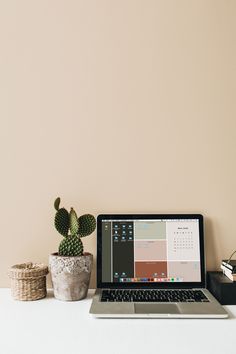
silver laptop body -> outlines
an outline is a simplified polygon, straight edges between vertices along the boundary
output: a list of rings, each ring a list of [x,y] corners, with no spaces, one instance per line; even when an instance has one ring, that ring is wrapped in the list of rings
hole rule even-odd
[[[205,270],[203,224],[203,216],[198,214],[131,214],[120,214],[112,215],[98,215],[97,222],[97,289],[90,310],[91,316],[103,318],[227,318],[228,314],[225,310],[205,287]],[[154,293],[156,297],[153,301]]]

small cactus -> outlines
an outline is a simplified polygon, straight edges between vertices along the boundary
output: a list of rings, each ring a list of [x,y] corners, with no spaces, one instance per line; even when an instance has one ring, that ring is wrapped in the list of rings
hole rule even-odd
[[[71,235],[77,235],[78,233],[79,228],[79,224],[78,220],[77,215],[73,208],[71,208],[70,215],[70,229]]]
[[[59,246],[59,255],[64,256],[79,256],[83,254],[83,244],[80,238],[75,235],[73,236],[68,236],[64,238],[61,242]]]
[[[59,197],[57,198],[56,199],[54,203],[54,207],[58,212],[60,203],[60,198]]]
[[[68,233],[70,225],[70,217],[68,211],[64,208],[60,208],[56,213],[54,221],[55,226],[56,230],[62,235],[67,237]]]
[[[83,244],[81,238],[89,235],[95,230],[96,226],[96,220],[94,216],[90,214],[83,215],[78,218],[75,210],[71,207],[70,213],[64,208],[60,208],[60,199],[59,197],[55,200],[54,205],[56,211],[54,223],[56,230],[65,237],[61,242],[59,246],[58,254],[61,256],[79,256],[83,254]]]
[[[95,230],[96,226],[96,220],[94,216],[90,214],[87,214],[80,216],[78,220],[79,222],[79,230],[78,230],[80,237],[88,236],[89,235]]]

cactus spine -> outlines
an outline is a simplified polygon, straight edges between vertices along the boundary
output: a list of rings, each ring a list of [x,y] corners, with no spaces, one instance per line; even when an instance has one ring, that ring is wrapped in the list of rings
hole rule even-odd
[[[81,238],[89,235],[95,230],[96,226],[96,220],[94,216],[90,214],[81,215],[78,219],[76,212],[72,207],[69,213],[65,208],[60,208],[60,198],[58,197],[54,203],[54,207],[56,211],[54,222],[55,227],[58,232],[64,237],[59,246],[58,254],[61,256],[79,256],[83,254],[83,244]]]

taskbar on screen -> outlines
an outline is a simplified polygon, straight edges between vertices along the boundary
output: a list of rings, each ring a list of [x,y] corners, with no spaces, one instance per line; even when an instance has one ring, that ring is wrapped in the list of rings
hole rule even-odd
[[[168,278],[119,278],[118,282],[183,282],[183,278],[175,277],[172,277]]]

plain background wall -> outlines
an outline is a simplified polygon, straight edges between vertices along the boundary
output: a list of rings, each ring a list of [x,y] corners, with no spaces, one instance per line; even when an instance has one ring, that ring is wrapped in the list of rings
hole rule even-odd
[[[1,233],[0,286],[10,286],[6,271],[10,265],[31,260],[47,262],[49,253],[56,251],[61,237],[53,228],[54,213],[53,204],[55,197],[61,196],[64,207],[74,206],[78,213],[138,212],[143,213],[197,212],[206,215],[207,269],[217,269],[222,258],[228,257],[236,245],[235,201],[236,197],[236,168],[235,164],[236,142],[236,0],[177,0],[138,0],[69,0],[0,0],[0,120],[1,188],[0,193]],[[84,240],[86,250],[96,255],[96,233]],[[95,274],[90,285],[95,286]]]

